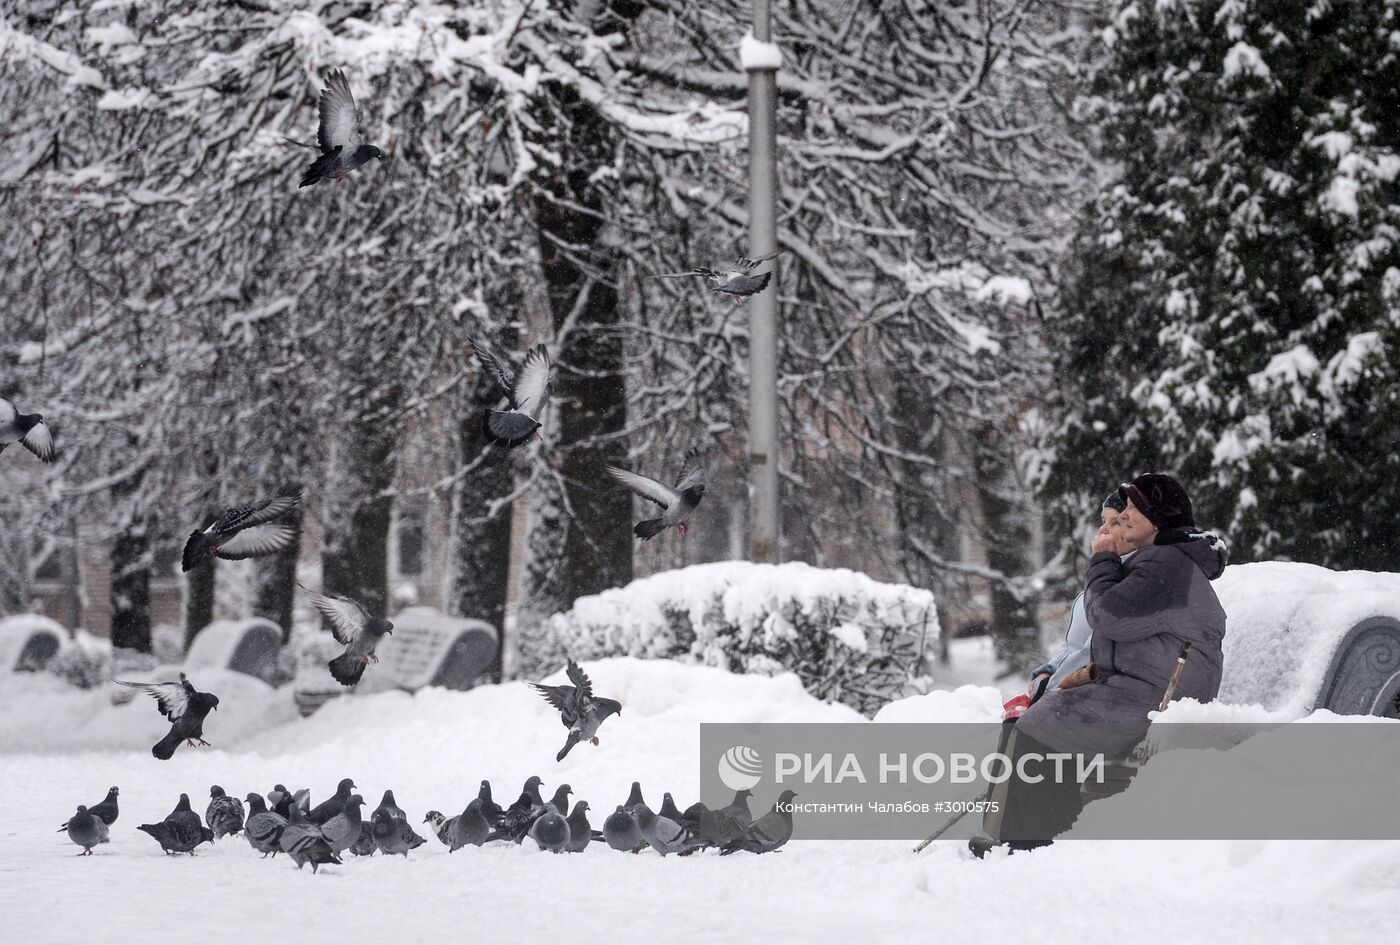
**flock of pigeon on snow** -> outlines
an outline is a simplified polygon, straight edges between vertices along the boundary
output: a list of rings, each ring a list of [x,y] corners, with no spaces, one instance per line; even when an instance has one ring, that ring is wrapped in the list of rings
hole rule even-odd
[[[633,782],[629,796],[595,831],[588,820],[589,803],[579,799],[569,811],[570,785],[560,784],[549,802],[542,799],[540,777],[530,776],[516,801],[504,809],[494,802],[489,781],[483,780],[478,793],[457,816],[428,811],[423,821],[450,852],[499,840],[520,843],[528,836],[540,849],[554,853],[581,852],[597,839],[617,851],[636,853],[649,846],[658,853],[686,855],[711,847],[726,855],[740,850],[763,854],[782,847],[792,835],[791,791],[785,792],[770,812],[754,821],[748,806],[749,791],[739,790],[730,804],[716,811],[699,802],[681,813],[668,792],[658,812],[645,804],[639,782]],[[183,792],[175,809],[161,822],[137,827],[155,839],[166,854],[194,853],[196,846],[241,832],[253,849],[268,857],[284,852],[300,867],[339,864],[346,850],[357,856],[379,853],[404,855],[424,843],[389,789],[367,821],[363,815],[364,800],[352,779],[345,778],[331,797],[312,808],[306,788],[293,793],[279,783],[269,794],[248,793],[246,816],[243,803],[214,784],[203,823]],[[88,855],[99,845],[110,842],[110,826],[118,819],[118,788],[113,786],[100,804],[78,807],[76,814],[58,828]]]
[[[531,777],[518,800],[504,811],[491,801],[489,783],[461,814],[447,819],[434,810],[425,819],[450,849],[506,838],[521,842],[528,833],[543,849],[579,851],[595,838],[632,853],[648,845],[662,853],[687,853],[707,847],[764,852],[780,847],[791,835],[791,813],[783,811],[787,796],[759,821],[751,821],[744,791],[728,807],[714,812],[698,803],[683,813],[676,810],[669,794],[656,814],[642,802],[639,785],[597,833],[588,826],[586,801],[567,811],[568,785],[562,785],[550,803],[541,800],[538,777]],[[263,854],[286,852],[299,864],[339,863],[342,851],[404,853],[421,843],[388,791],[368,823],[361,816],[363,801],[347,778],[334,797],[308,810],[280,786],[266,798],[250,793],[247,824],[241,802],[214,785],[204,826],[185,795],[164,822],[139,826],[170,852],[192,852],[198,844],[239,830]],[[289,547],[296,538],[301,490],[287,488],[271,498],[225,510],[206,528],[192,532],[182,552],[182,571],[213,564],[214,559],[239,560],[270,555]],[[543,343],[528,351],[517,374],[475,337],[468,348],[503,389],[507,409],[488,409],[481,420],[484,437],[507,450],[537,438],[551,386],[551,361]],[[360,115],[343,70],[330,73],[320,99],[317,145],[289,142],[319,152],[300,182],[301,188],[336,179],[385,154],[365,141]],[[303,589],[345,651],[327,664],[333,677],[346,687],[358,683],[384,634],[392,634],[392,622],[370,614],[353,599],[316,593]],[[673,526],[682,535],[705,492],[703,469],[692,449],[673,485],[610,465],[606,470],[619,484],[661,508],[662,515],[635,523],[634,533],[644,541]],[[116,682],[148,692],[172,728],[151,750],[156,759],[169,760],[181,741],[203,745],[204,718],[220,704],[216,695],[197,691],[182,672],[177,683]],[[568,733],[559,761],[582,739],[598,745],[597,727],[622,708],[618,701],[594,696],[589,678],[571,659],[566,670],[573,685],[530,684],[559,712]],[[779,254],[778,250],[751,258],[741,257],[732,271],[700,267],[662,277],[702,277],[717,291],[738,304],[767,288],[773,273],[753,271]],[[47,464],[55,458],[54,438],[42,415],[22,413],[13,402],[0,397],[0,452],[16,441]],[[116,787],[101,804],[81,808],[62,828],[88,855],[97,844],[108,842],[108,828],[118,815]]]

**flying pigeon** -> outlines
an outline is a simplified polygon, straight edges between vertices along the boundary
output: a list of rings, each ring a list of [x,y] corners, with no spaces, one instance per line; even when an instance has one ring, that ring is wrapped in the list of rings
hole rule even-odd
[[[713,291],[730,297],[736,305],[767,288],[772,275],[771,271],[753,275],[753,271],[760,263],[776,258],[783,250],[775,250],[753,258],[741,256],[736,260],[735,269],[724,271],[703,267],[698,267],[687,271],[659,274],[661,278],[702,277],[708,281]]]
[[[615,700],[594,696],[590,679],[576,662],[569,658],[565,672],[574,685],[551,686],[538,683],[527,683],[560,712],[562,723],[570,730],[565,743],[556,758],[560,762],[580,740],[590,740],[595,746],[600,743],[595,733],[608,716],[621,713],[621,704]]]
[[[343,810],[345,805],[353,795],[357,787],[351,778],[344,778],[339,783],[335,794],[331,797],[317,805],[309,811],[308,818],[313,824],[324,824]]]
[[[326,619],[337,642],[345,646],[345,652],[328,663],[331,674],[343,686],[350,686],[358,683],[368,663],[380,661],[374,652],[383,636],[392,633],[393,624],[386,619],[370,616],[357,602],[344,597],[317,594],[302,587],[314,606]]]
[[[18,442],[42,461],[48,464],[54,460],[55,452],[51,431],[41,414],[21,414],[15,404],[7,399],[0,397],[0,453],[11,443]]]
[[[744,832],[721,848],[721,856],[740,850],[745,850],[759,854],[777,850],[791,838],[793,826],[791,809],[783,809],[789,806],[796,793],[790,790],[784,790],[770,812],[754,821]]]
[[[345,803],[341,812],[332,817],[321,826],[321,832],[334,853],[338,855],[352,846],[360,839],[363,822],[361,808],[365,802],[359,794],[353,794]]]
[[[217,557],[227,560],[237,560],[268,555],[283,550],[295,540],[297,533],[296,522],[284,520],[296,513],[301,501],[300,488],[286,488],[274,497],[249,505],[228,508],[205,529],[192,532],[183,550],[181,570],[186,572]]]
[[[592,829],[586,814],[589,807],[587,801],[579,800],[575,805],[573,810],[566,819],[569,830],[569,839],[566,848],[568,852],[583,852],[592,840]]]
[[[608,846],[619,851],[636,853],[647,844],[642,838],[635,819],[625,806],[619,805],[614,812],[605,819],[603,826],[603,837]]]
[[[109,826],[115,822],[118,816],[118,800],[119,788],[112,786],[103,801],[97,804],[86,807],[88,813],[100,819],[104,825]],[[64,832],[70,825],[66,821],[56,832]]]
[[[169,761],[181,740],[209,747],[209,743],[202,738],[202,725],[210,710],[216,710],[220,699],[209,693],[197,692],[184,673],[180,673],[179,682],[155,683],[142,683],[113,680],[118,684],[142,690],[156,699],[160,713],[173,723],[170,732],[152,747],[152,754],[159,759]]]
[[[646,805],[642,804],[637,809],[635,816],[641,836],[652,848],[662,855],[682,852],[699,845],[699,841],[693,839],[689,831],[671,818],[659,816]]]
[[[97,845],[109,842],[109,833],[108,826],[103,820],[91,813],[87,806],[77,806],[75,815],[66,822],[65,828],[70,840],[84,849],[80,855],[92,855],[92,848]]]
[[[634,526],[634,534],[643,541],[648,540],[673,525],[682,534],[688,532],[688,521],[705,494],[704,470],[696,460],[696,452],[692,450],[687,456],[674,488],[648,476],[611,466],[605,466],[606,471],[617,481],[639,496],[659,506],[664,511],[660,517],[641,521]]]
[[[565,818],[551,809],[536,819],[529,829],[529,836],[535,840],[541,850],[546,850],[553,853],[562,853],[566,848],[570,839],[569,827]]]
[[[470,338],[469,347],[487,371],[505,388],[509,410],[488,410],[483,418],[483,432],[488,441],[506,448],[518,446],[536,436],[541,424],[540,417],[548,401],[550,390],[550,359],[544,344],[538,344],[526,354],[518,375],[501,363],[479,339]]]
[[[346,174],[373,159],[383,160],[384,156],[380,148],[365,143],[360,114],[343,71],[335,70],[328,75],[319,103],[320,118],[316,145],[321,153],[307,169],[299,184],[300,189],[328,179],[342,180]],[[306,148],[311,146],[287,138]]]
[[[299,871],[308,861],[313,867],[314,874],[321,865],[329,863],[340,865],[341,861],[322,832],[322,828],[309,821],[298,806],[294,805],[290,809],[291,817],[281,835],[279,842],[281,850],[287,853],[297,865]]]
[[[215,840],[227,835],[238,834],[244,827],[244,811],[242,803],[239,799],[228,796],[220,785],[213,785],[210,790],[211,799],[206,811],[205,822],[213,832]]]
[[[270,855],[274,857],[281,851],[280,838],[288,823],[287,819],[275,812],[268,810],[261,795],[254,792],[247,795],[248,814],[244,829],[244,834],[250,845],[256,851],[262,853],[264,858]]]
[[[213,832],[201,823],[198,814],[194,813],[187,794],[182,793],[175,809],[160,823],[139,825],[138,829],[153,837],[167,854],[192,853],[199,844],[213,841]]]

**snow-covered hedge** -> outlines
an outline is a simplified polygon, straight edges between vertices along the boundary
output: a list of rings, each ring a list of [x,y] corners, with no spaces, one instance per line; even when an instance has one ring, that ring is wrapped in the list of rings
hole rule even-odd
[[[521,666],[528,675],[557,668],[567,655],[580,659],[628,656],[677,659],[722,667],[736,673],[795,671],[810,693],[872,714],[891,699],[907,695],[924,672],[924,659],[938,641],[939,627],[933,593],[908,586],[881,583],[847,569],[819,569],[803,563],[768,565],[724,561],[660,573],[596,595],[577,599],[572,610],[550,618],[531,666]]]

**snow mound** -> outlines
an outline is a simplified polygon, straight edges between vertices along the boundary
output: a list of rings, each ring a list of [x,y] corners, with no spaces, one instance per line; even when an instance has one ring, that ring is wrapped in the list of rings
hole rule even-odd
[[[889,723],[956,723],[997,722],[1001,720],[1003,696],[997,687],[965,685],[953,690],[936,690],[923,695],[909,697],[889,703],[876,714],[873,721]]]

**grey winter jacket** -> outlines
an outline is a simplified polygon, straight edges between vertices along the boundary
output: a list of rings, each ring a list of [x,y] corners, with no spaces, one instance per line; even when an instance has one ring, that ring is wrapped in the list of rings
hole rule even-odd
[[[1208,533],[1171,529],[1159,533],[1155,545],[1142,549],[1125,563],[1110,552],[1099,552],[1090,559],[1085,597],[1087,615],[1092,628],[1091,657],[1101,676],[1098,682],[1072,689],[1049,691],[1020,717],[1016,725],[1046,744],[1064,751],[1105,751],[1111,755],[1131,748],[1146,730],[1148,713],[1158,708],[1185,641],[1193,644],[1173,698],[1215,699],[1220,687],[1226,615],[1209,582],[1222,574],[1228,555],[1223,543]],[[1094,723],[1099,732],[1089,736],[1084,723]]]

